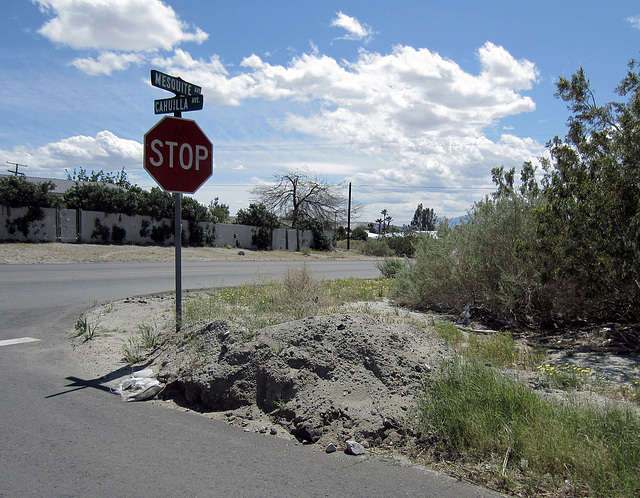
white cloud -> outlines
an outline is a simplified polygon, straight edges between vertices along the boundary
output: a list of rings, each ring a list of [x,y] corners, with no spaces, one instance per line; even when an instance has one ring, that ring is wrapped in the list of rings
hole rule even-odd
[[[626,19],[626,21],[630,23],[634,28],[639,29],[640,29],[640,15],[635,15],[637,16],[633,16]]]
[[[151,53],[161,50],[171,50],[180,44],[186,42],[202,43],[210,36],[199,28],[194,28],[180,19],[172,8],[160,0],[31,0],[39,6],[42,12],[53,17],[40,28],[39,33],[54,43],[61,44],[76,50],[96,50],[102,52],[97,60],[91,57],[75,59],[71,64],[88,74],[109,74],[113,71],[125,69],[132,63],[140,63],[143,58],[142,53]]]
[[[102,52],[97,59],[91,57],[74,59],[70,64],[88,75],[95,75],[104,74],[109,75],[114,71],[125,70],[132,64],[142,64],[145,60],[144,56],[138,53],[129,53],[119,54],[111,52]]]
[[[337,12],[337,17],[332,20],[331,26],[345,29],[349,34],[342,37],[342,39],[353,40],[357,41],[370,38],[373,34],[371,29],[363,25],[356,19],[346,15],[341,12]]]
[[[15,148],[11,151],[0,151],[1,156],[18,158],[14,161],[29,165],[27,174],[31,176],[45,175],[51,175],[53,171],[57,171],[59,176],[66,169],[72,170],[74,168],[83,167],[90,170],[120,171],[124,166],[127,171],[141,170],[143,149],[142,144],[136,141],[120,138],[107,130],[97,133],[95,137],[80,135],[68,138],[39,147],[35,149],[23,146]]]
[[[201,43],[208,38],[208,34],[197,28],[193,31],[189,31],[190,27],[187,23],[181,21],[173,9],[159,0],[31,0],[39,5],[44,13],[53,13],[54,17],[45,23],[39,31],[44,36],[53,42],[62,44],[78,50],[87,49],[130,51],[152,51],[158,49],[169,50],[180,43],[190,41]]]

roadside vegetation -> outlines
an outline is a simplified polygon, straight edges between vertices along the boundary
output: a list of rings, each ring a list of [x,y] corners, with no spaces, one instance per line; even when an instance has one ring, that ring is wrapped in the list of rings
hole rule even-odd
[[[407,423],[409,433],[417,434],[410,447],[400,449],[418,461],[453,475],[474,481],[498,490],[527,496],[552,495],[632,496],[640,492],[640,421],[635,394],[638,386],[614,387],[593,377],[587,368],[548,363],[545,348],[528,346],[506,331],[484,335],[471,332],[439,314],[423,313],[421,320],[397,307],[384,312],[366,304],[386,299],[395,282],[390,278],[318,281],[305,265],[288,272],[281,281],[246,284],[238,287],[211,289],[192,295],[185,305],[184,326],[187,330],[211,321],[225,319],[239,326],[236,340],[249,340],[261,328],[309,316],[335,312],[359,312],[373,314],[387,323],[409,323],[444,339],[459,352],[460,360],[436,368],[443,374],[425,377],[425,386]],[[577,401],[570,396],[561,401],[542,396],[523,380],[532,377],[546,389],[589,390],[609,397],[611,401],[602,406]],[[619,404],[626,399],[631,405]],[[349,304],[359,302],[355,308]]]
[[[565,140],[555,137],[548,145],[551,159],[541,159],[542,173],[529,161],[522,166],[518,185],[515,169],[493,168],[492,175],[497,191],[474,205],[463,223],[453,227],[444,222],[438,226],[438,237],[417,237],[413,264],[397,274],[392,291],[392,298],[398,304],[424,309],[444,306],[459,313],[469,305],[478,314],[508,327],[563,327],[574,323],[637,322],[640,315],[640,172],[640,80],[637,63],[632,61],[627,75],[617,89],[618,94],[627,100],[598,106],[582,69],[570,79],[560,78],[556,96],[567,102],[571,115]]]

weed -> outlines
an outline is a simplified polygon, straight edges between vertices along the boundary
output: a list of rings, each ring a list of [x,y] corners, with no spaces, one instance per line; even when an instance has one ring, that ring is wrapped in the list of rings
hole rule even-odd
[[[430,379],[419,402],[418,417],[425,443],[448,459],[469,457],[480,461],[490,459],[492,454],[505,455],[502,475],[516,476],[520,471],[518,462],[525,460],[528,466],[526,476],[535,488],[536,483],[549,488],[569,480],[576,489],[584,490],[578,495],[637,496],[640,491],[640,418],[629,409],[608,406],[603,408],[576,405],[568,402],[561,404],[542,399],[531,389],[503,376],[476,360],[460,360],[441,367],[441,375]]]
[[[553,363],[543,363],[537,367],[537,372],[549,387],[565,390],[577,389],[592,381],[595,374],[589,367],[585,367],[567,362],[563,364]]]
[[[83,343],[95,338],[97,334],[97,330],[99,323],[98,321],[93,325],[91,325],[87,318],[81,315],[77,320],[74,328],[75,332],[74,337],[78,337],[82,336]]]
[[[143,357],[141,345],[139,339],[133,337],[129,337],[121,346],[124,356],[124,360],[129,363],[134,364],[140,361]]]
[[[139,324],[138,329],[140,333],[141,347],[148,349],[153,349],[158,346],[159,336],[159,332],[156,325],[143,324]]]

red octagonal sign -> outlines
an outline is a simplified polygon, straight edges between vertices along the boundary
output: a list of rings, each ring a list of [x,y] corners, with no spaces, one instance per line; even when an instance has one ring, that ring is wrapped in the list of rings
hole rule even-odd
[[[144,136],[144,168],[165,191],[181,193],[194,193],[213,174],[213,145],[194,120],[165,116],[152,127]]]

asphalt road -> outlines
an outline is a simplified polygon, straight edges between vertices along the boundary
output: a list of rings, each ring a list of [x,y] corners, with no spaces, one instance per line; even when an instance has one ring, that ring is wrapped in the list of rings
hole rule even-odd
[[[427,471],[369,457],[352,457],[339,452],[327,455],[315,447],[297,445],[276,437],[245,432],[237,428],[193,414],[142,403],[123,403],[118,397],[105,391],[97,380],[90,379],[73,360],[67,336],[80,312],[96,304],[130,296],[174,290],[173,263],[109,263],[101,264],[0,265],[0,342],[28,336],[39,341],[0,346],[0,496],[14,497],[35,496],[324,496],[495,496],[489,491]],[[229,285],[282,275],[288,266],[300,263],[183,263],[183,288]],[[368,261],[331,261],[308,264],[314,273],[325,278],[353,276],[372,277],[379,271]]]

